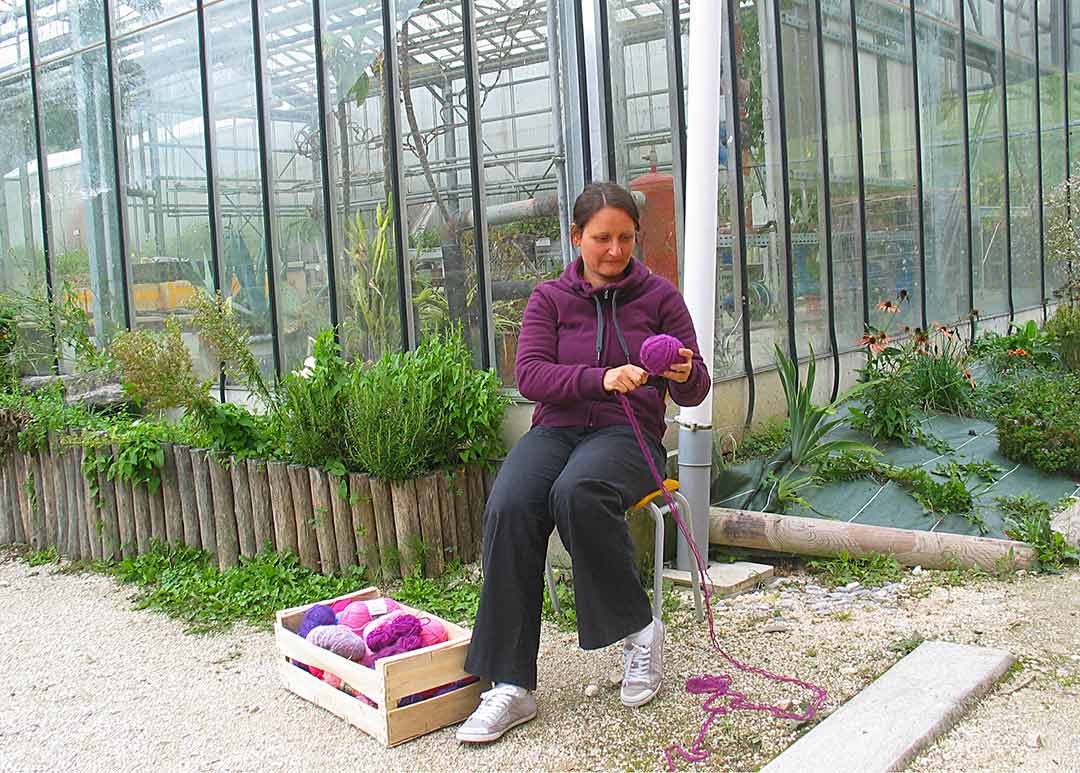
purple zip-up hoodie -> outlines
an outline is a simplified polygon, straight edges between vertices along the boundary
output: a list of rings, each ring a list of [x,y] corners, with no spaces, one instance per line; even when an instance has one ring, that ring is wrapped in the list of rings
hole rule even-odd
[[[652,273],[646,266],[632,258],[622,279],[595,290],[584,278],[580,256],[566,268],[560,278],[540,284],[532,292],[525,311],[517,350],[516,375],[519,391],[525,397],[538,403],[533,415],[532,426],[567,427],[601,427],[629,424],[626,416],[614,393],[605,391],[603,381],[605,370],[630,363],[641,366],[639,351],[644,339],[662,332],[673,336],[694,352],[690,378],[682,384],[653,376],[648,384],[631,391],[627,396],[641,427],[659,442],[664,434],[665,390],[669,391],[675,403],[684,406],[698,405],[706,396],[712,381],[700,354],[692,321],[682,297],[673,283]]]

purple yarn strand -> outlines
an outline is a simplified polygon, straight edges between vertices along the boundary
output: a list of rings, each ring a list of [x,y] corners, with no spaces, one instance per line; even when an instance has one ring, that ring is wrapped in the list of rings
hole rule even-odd
[[[776,718],[809,721],[818,713],[827,697],[827,692],[821,687],[797,678],[774,674],[762,668],[744,664],[725,652],[717,640],[711,600],[712,595],[706,580],[707,566],[695,542],[691,537],[673,498],[667,490],[652,458],[633,410],[624,393],[616,394],[628,418],[644,457],[679,529],[690,548],[701,578],[711,643],[718,653],[738,670],[763,677],[771,681],[796,685],[810,691],[814,696],[806,710],[800,713],[787,710],[775,705],[749,702],[745,694],[731,689],[732,679],[727,674],[695,676],[686,682],[687,693],[709,695],[703,704],[706,716],[692,745],[687,750],[677,743],[663,749],[668,771],[674,771],[676,755],[689,763],[698,762],[708,759],[710,752],[701,748],[715,719],[736,710],[768,712]],[[719,702],[723,696],[729,697],[725,703]]]

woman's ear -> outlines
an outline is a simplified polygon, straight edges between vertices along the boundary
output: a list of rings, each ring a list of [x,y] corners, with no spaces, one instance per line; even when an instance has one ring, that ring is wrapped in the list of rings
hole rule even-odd
[[[572,245],[576,247],[580,247],[582,235],[581,229],[575,224],[571,222],[570,227],[570,236]]]

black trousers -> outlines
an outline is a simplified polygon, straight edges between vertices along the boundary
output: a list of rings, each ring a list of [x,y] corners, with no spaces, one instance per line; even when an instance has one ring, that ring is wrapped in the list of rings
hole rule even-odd
[[[500,470],[486,506],[483,556],[484,581],[465,670],[474,675],[535,689],[544,585],[543,572],[549,536],[555,526],[572,559],[579,643],[586,650],[603,648],[647,626],[652,618],[651,606],[635,569],[625,510],[657,487],[630,426],[617,426],[597,429],[534,427],[517,442]],[[663,448],[650,438],[650,452],[662,471]]]

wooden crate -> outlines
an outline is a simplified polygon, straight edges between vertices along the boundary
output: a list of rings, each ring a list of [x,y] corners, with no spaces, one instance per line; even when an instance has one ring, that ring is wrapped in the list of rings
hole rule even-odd
[[[312,604],[281,611],[276,614],[275,637],[282,658],[278,668],[286,688],[303,698],[335,714],[390,747],[444,727],[464,721],[479,704],[481,692],[490,686],[490,682],[482,680],[447,693],[398,708],[400,698],[469,678],[463,667],[472,631],[444,621],[449,637],[448,641],[402,654],[380,659],[372,669],[311,644],[295,633]],[[330,672],[377,704],[376,708],[338,689],[291,663],[290,659]],[[368,600],[382,597],[379,588],[372,587],[320,603],[331,605],[340,600]],[[421,617],[428,614],[402,605],[403,610]]]

